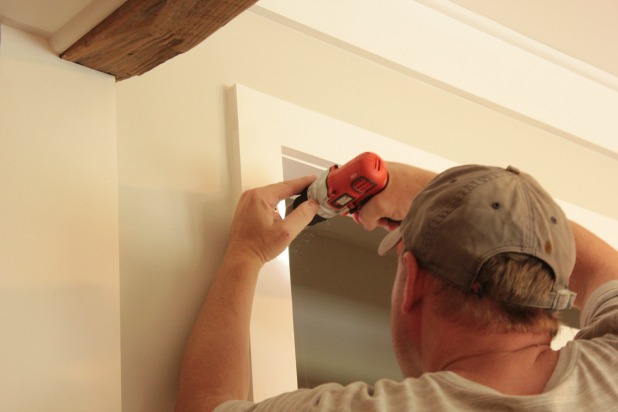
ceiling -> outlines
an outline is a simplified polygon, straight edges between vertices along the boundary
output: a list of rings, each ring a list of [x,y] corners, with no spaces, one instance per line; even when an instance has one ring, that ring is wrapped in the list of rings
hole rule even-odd
[[[97,0],[0,0],[0,18],[2,22],[17,28],[25,30],[45,37],[49,37],[60,30],[76,16],[81,12],[101,1]]]
[[[559,2],[547,0],[519,0],[515,2],[511,0],[450,0],[454,3],[566,54],[618,77],[618,47],[614,46],[618,38],[618,26],[615,22],[615,18],[618,14],[618,2],[614,0],[563,0]],[[110,0],[0,0],[0,22],[47,37],[53,36],[64,28],[78,15],[83,16],[86,10],[91,15],[108,13]],[[112,0],[114,4],[121,5],[125,0]],[[106,15],[102,15],[98,18],[103,19]]]
[[[618,25],[616,21],[618,14],[618,2],[614,0],[517,0],[452,0],[450,1],[559,51],[618,77],[618,48],[616,44],[618,37]]]

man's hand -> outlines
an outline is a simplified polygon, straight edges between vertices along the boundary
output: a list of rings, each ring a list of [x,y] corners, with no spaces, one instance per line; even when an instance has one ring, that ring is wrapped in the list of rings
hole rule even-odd
[[[376,195],[360,209],[356,217],[357,222],[363,225],[366,230],[373,230],[378,226],[382,226],[392,230],[398,226],[400,221],[405,217],[415,196],[435,175],[435,173],[408,165],[391,162],[386,162],[389,178],[387,187],[381,192]]]
[[[263,264],[277,257],[308,224],[312,220],[318,209],[318,204],[312,200],[306,201],[300,205],[283,220],[276,208],[280,201],[300,192],[317,178],[313,176],[308,176],[246,191],[242,195],[239,201],[231,227],[227,254],[236,257],[246,257],[250,259],[256,259]]]

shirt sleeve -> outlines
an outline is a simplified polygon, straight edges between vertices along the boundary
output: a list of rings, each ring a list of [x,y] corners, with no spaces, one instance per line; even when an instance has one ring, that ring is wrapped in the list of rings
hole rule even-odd
[[[372,385],[361,382],[355,382],[344,386],[334,383],[324,384],[311,389],[303,389],[279,395],[254,404],[249,402],[233,401],[228,401],[216,408],[214,412],[266,412],[283,411],[306,412],[367,412],[412,410],[411,403],[415,398],[413,394],[413,385],[410,380],[403,383],[383,379]]]
[[[238,412],[251,411],[255,405],[254,403],[245,401],[235,400],[231,400],[223,403],[216,407],[213,412]]]
[[[580,314],[580,324],[582,329],[577,335],[576,339],[589,339],[605,335],[610,333],[618,335],[618,280],[614,280],[605,283],[596,289],[590,296]]]
[[[244,401],[236,400],[231,400],[223,403],[216,407],[212,412],[235,412],[248,411],[252,403]]]
[[[332,383],[321,385],[312,389],[300,389],[295,391],[282,394],[265,400],[258,403],[254,403],[245,401],[227,401],[217,407],[214,412],[250,412],[283,411],[295,411],[299,412],[311,410],[323,401],[323,395],[330,391],[344,388],[338,384]]]

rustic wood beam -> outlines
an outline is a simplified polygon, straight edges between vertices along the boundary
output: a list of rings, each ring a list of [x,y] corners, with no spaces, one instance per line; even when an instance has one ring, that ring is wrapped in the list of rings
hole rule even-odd
[[[117,81],[144,73],[175,56],[191,49],[257,1],[258,0],[129,0],[61,54],[61,58],[115,76]]]

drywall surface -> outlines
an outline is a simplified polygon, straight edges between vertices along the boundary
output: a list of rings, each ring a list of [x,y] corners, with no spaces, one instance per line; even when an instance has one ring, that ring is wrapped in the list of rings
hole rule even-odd
[[[120,407],[120,354],[117,177],[115,126],[115,88],[113,78],[61,60],[50,51],[45,40],[2,25],[0,31],[0,202],[0,323],[3,332],[0,344],[0,388],[3,410],[20,411],[117,411]]]
[[[497,112],[406,75],[397,72],[247,11],[189,52],[163,64],[145,75],[117,83],[121,295],[123,411],[168,411],[173,403],[182,348],[210,280],[221,259],[234,207],[228,150],[226,90],[237,83],[419,148],[458,163],[512,164],[535,174],[556,197],[618,219],[617,195],[598,188],[613,187],[613,176],[618,175],[618,162],[530,124]],[[332,151],[338,150],[338,136],[332,136]]]

